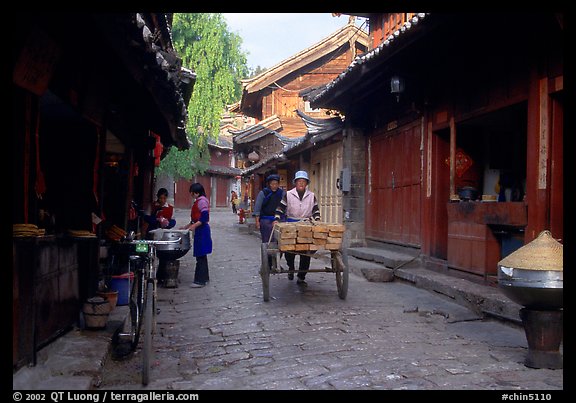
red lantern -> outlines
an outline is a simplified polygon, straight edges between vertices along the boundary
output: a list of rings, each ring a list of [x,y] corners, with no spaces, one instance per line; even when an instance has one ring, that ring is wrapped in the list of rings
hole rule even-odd
[[[160,158],[162,154],[163,150],[163,145],[162,145],[160,136],[154,133],[151,134],[156,138],[156,141],[154,149],[154,164],[157,168],[160,164]]]

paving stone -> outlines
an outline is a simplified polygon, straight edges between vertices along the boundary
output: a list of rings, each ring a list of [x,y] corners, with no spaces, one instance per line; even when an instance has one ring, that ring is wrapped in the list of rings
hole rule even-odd
[[[529,369],[522,364],[528,351],[522,328],[486,318],[442,295],[399,281],[383,283],[370,281],[351,273],[347,299],[342,301],[337,295],[334,275],[330,273],[308,273],[308,288],[301,289],[283,275],[270,278],[272,301],[262,301],[262,286],[258,271],[260,264],[260,240],[255,236],[231,230],[237,218],[228,211],[216,209],[210,213],[214,252],[208,257],[211,283],[202,289],[192,289],[187,286],[193,280],[195,260],[190,253],[181,258],[180,287],[173,289],[159,288],[159,332],[154,342],[153,386],[161,389],[184,390],[224,389],[247,390],[275,389],[296,390],[392,389],[407,390],[420,389],[559,390],[563,388],[563,371]],[[141,355],[138,351],[133,357],[123,361],[105,360],[100,389],[143,390],[139,377]],[[189,211],[176,209],[176,220],[189,220]],[[327,263],[320,259],[312,259],[312,267],[323,268]],[[404,273],[416,269],[404,267]]]

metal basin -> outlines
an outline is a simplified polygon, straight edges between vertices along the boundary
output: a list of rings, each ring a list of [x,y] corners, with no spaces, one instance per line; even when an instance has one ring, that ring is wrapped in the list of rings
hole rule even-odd
[[[159,229],[149,231],[149,235],[148,237],[154,240],[159,240],[168,241],[180,238],[179,243],[161,245],[157,245],[156,248],[157,255],[159,259],[168,260],[175,260],[185,255],[191,248],[190,230]]]
[[[503,293],[513,301],[530,309],[549,310],[561,309],[563,306],[563,271],[549,270],[532,270],[504,267],[506,266],[498,265],[498,278],[499,286]]]

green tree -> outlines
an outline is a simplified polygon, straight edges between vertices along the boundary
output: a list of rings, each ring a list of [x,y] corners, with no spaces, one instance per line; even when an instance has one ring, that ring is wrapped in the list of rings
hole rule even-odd
[[[266,71],[267,69],[268,68],[264,68],[259,65],[256,68],[250,69],[249,79],[256,76]]]
[[[246,54],[241,50],[242,38],[236,34],[230,32],[223,16],[218,13],[176,13],[174,17],[172,30],[174,46],[183,61],[183,65],[194,70],[197,75],[196,81],[188,109],[187,131],[191,145],[189,150],[182,151],[172,148],[162,162],[157,172],[189,179],[198,173],[202,173],[207,167],[209,162],[208,139],[218,137],[221,116],[227,104],[235,103],[240,99],[242,91],[240,80],[248,75]]]

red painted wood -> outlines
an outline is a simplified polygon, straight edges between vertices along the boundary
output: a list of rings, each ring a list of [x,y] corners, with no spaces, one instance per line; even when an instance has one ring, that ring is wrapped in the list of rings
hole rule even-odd
[[[212,193],[211,181],[211,177],[207,175],[203,175],[201,176],[196,176],[195,178],[195,182],[202,184],[204,188],[206,193],[206,196],[210,201]]]
[[[419,123],[412,125],[385,134],[377,133],[371,138],[371,161],[370,174],[371,182],[369,186],[372,191],[368,193],[366,229],[367,236],[380,240],[419,246],[421,241],[421,229],[420,224],[421,214],[420,173],[421,169],[420,158],[420,127]]]
[[[450,221],[448,225],[448,266],[460,270],[484,276],[497,274],[497,263],[500,259],[500,249],[499,244],[492,231],[488,226],[471,222],[455,221]]]
[[[174,194],[174,199],[175,199],[174,203],[176,208],[190,209],[192,205],[192,201],[191,197],[189,193],[189,189],[192,182],[193,181],[181,179],[176,182]]]
[[[434,132],[432,140],[432,163],[431,167],[432,171],[431,183],[432,215],[431,223],[432,229],[431,252],[431,256],[443,259],[447,258],[448,239],[447,214],[446,204],[450,196],[450,186],[449,182],[450,172],[450,168],[443,162],[450,156],[450,148],[448,140]]]
[[[551,152],[550,203],[550,230],[554,238],[563,239],[563,225],[564,221],[563,210],[563,121],[563,104],[561,100],[557,99],[552,99],[552,137]]]
[[[538,189],[538,178],[539,170],[538,166],[540,146],[540,106],[542,94],[540,92],[540,77],[535,67],[530,74],[530,82],[528,102],[527,147],[527,168],[526,191],[526,199],[528,206],[528,223],[525,232],[525,242],[527,243],[535,239],[540,232],[548,227],[547,216],[547,193],[546,189]]]
[[[227,207],[229,198],[229,178],[217,177],[216,184],[217,182],[216,203],[216,207]]]

